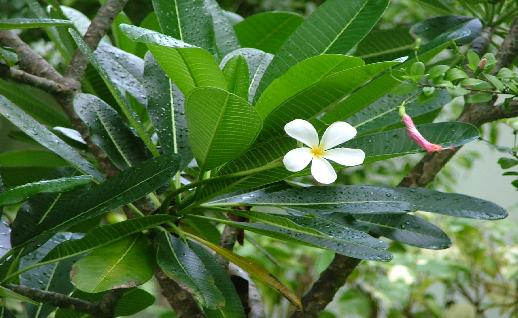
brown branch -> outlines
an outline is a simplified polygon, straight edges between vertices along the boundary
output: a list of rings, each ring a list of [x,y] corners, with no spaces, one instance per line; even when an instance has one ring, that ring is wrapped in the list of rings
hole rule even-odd
[[[95,50],[103,36],[105,36],[117,14],[122,11],[128,0],[108,0],[98,11],[91,23],[84,36],[84,40],[91,50]],[[77,50],[74,55],[68,68],[65,73],[65,77],[73,82],[72,85],[75,85],[78,89],[80,86],[80,81],[84,75],[88,62],[87,58],[78,50]]]
[[[192,295],[184,289],[173,280],[168,277],[163,271],[157,270],[155,273],[155,277],[159,284],[162,291],[162,294],[167,300],[170,305],[174,310],[177,316],[181,318],[203,318],[204,316],[202,312],[198,306]]]
[[[15,50],[18,56],[20,68],[28,73],[54,81],[62,84],[66,84],[64,78],[43,58],[38,54],[15,33],[13,31],[5,30],[0,30],[0,44]]]
[[[90,302],[80,299],[53,292],[45,291],[20,285],[8,284],[6,287],[16,293],[22,295],[31,299],[37,302],[45,303],[59,308],[68,309],[80,312],[88,313],[94,315],[98,313],[98,309],[94,303]]]
[[[62,84],[46,78],[37,76],[15,68],[10,68],[9,66],[0,63],[0,77],[8,80],[12,80],[23,84],[27,84],[31,86],[36,87],[55,95],[60,94],[67,92],[70,88]]]
[[[304,312],[297,311],[291,316],[292,318],[301,317],[309,318],[318,316],[332,300],[340,287],[343,286],[350,275],[359,264],[360,260],[336,254],[330,265],[321,274],[319,278],[314,284],[309,292],[304,296],[302,300]],[[459,149],[452,149],[425,155],[421,160],[401,182],[398,186],[407,187],[411,187],[424,186],[433,180],[434,178],[444,166],[454,155]],[[471,105],[466,107],[458,120],[478,126],[491,121],[518,116],[518,103],[514,103],[508,107],[496,107],[492,103],[483,105]],[[497,70],[510,64],[518,54],[518,16],[514,21],[510,31],[506,37],[497,55],[498,61],[496,68]],[[482,49],[487,48],[489,42],[485,43],[477,43],[477,48]],[[483,33],[483,39],[490,41],[490,37]]]

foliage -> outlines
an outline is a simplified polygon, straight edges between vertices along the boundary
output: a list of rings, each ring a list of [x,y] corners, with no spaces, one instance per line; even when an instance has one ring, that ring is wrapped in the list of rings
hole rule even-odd
[[[42,299],[30,300],[11,284],[19,283],[48,292],[58,292],[97,306],[119,292],[112,311],[117,315],[131,315],[149,307],[154,297],[138,287],[148,285],[154,274],[170,279],[188,293],[207,317],[245,317],[248,301],[239,285],[227,273],[228,262],[243,270],[262,287],[272,288],[293,305],[289,310],[302,310],[301,296],[307,287],[296,276],[313,276],[317,273],[283,273],[281,269],[301,258],[313,270],[316,262],[315,249],[327,256],[334,254],[370,261],[396,261],[409,275],[398,276],[384,263],[371,262],[352,278],[357,289],[340,294],[340,306],[353,303],[357,316],[374,316],[383,304],[394,318],[398,313],[443,316],[453,307],[428,297],[431,276],[444,267],[441,278],[445,289],[461,293],[482,313],[497,302],[481,303],[462,287],[474,275],[489,274],[479,286],[507,304],[507,295],[490,289],[493,283],[505,284],[497,270],[502,266],[513,272],[516,262],[495,260],[514,253],[506,250],[487,262],[492,243],[476,225],[456,218],[495,220],[505,218],[509,212],[496,204],[480,198],[436,190],[394,187],[394,182],[376,182],[376,176],[397,179],[404,169],[382,171],[399,157],[423,152],[408,136],[397,110],[404,105],[425,138],[445,149],[460,147],[480,138],[480,131],[469,122],[434,121],[440,112],[447,113],[451,100],[464,105],[491,104],[504,113],[517,105],[518,75],[512,66],[493,71],[499,62],[493,53],[477,53],[476,45],[487,25],[494,26],[496,34],[508,26],[518,7],[510,1],[465,4],[469,16],[461,16],[446,0],[420,1],[428,10],[442,14],[410,25],[392,25],[381,17],[394,14],[388,0],[327,0],[306,17],[286,12],[266,12],[244,18],[223,10],[215,0],[178,1],[152,0],[153,10],[141,22],[119,13],[109,35],[93,51],[84,35],[89,18],[80,12],[51,0],[47,11],[36,0],[26,0],[31,15],[0,20],[0,29],[42,29],[58,53],[56,68],[60,71],[81,53],[89,64],[79,91],[56,92],[36,84],[37,98],[29,95],[27,85],[17,83],[14,76],[0,82],[0,114],[11,123],[14,132],[9,136],[23,143],[22,149],[2,149],[0,155],[0,204],[5,222],[0,223],[0,289],[2,298],[23,301],[23,311],[34,317],[46,317],[56,309]],[[283,167],[282,156],[299,145],[283,131],[287,122],[304,118],[321,133],[333,122],[348,121],[359,134],[343,146],[362,150],[366,155],[363,167],[340,171],[339,185],[324,186],[308,178],[308,169],[293,173]],[[267,257],[254,257],[248,246],[238,252],[218,245],[230,227],[238,230],[259,251]],[[11,74],[24,69],[23,53],[5,45],[0,50],[1,67]],[[435,256],[436,251],[452,246],[474,268]],[[516,176],[516,148],[498,162],[507,176]],[[271,314],[281,299],[264,290],[265,307]],[[396,300],[375,290],[408,294],[404,300]],[[69,307],[57,309],[55,317],[75,315]],[[423,211],[453,217],[448,221],[424,215]],[[482,239],[471,244],[465,233],[477,235]],[[378,272],[388,272],[388,279],[377,280]],[[432,222],[447,224],[445,232]],[[281,251],[280,242],[294,249]],[[510,306],[502,305],[501,312],[511,312]],[[495,14],[506,8],[512,15]],[[18,169],[29,171],[28,175],[17,174]],[[507,239],[493,236],[503,244]]]

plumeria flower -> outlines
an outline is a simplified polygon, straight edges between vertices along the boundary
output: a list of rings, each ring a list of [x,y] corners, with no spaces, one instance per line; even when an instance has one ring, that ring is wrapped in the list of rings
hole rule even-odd
[[[400,115],[404,124],[406,128],[407,134],[418,146],[429,153],[445,150],[441,145],[430,143],[418,130],[413,121],[411,117],[406,113],[404,103],[399,108]]]
[[[337,175],[329,160],[345,166],[354,166],[362,164],[365,158],[365,152],[359,149],[341,148],[333,148],[355,137],[357,133],[356,129],[346,122],[336,122],[330,125],[324,133],[320,142],[316,129],[307,121],[300,119],[296,119],[286,124],[284,128],[288,135],[307,146],[294,149],[288,152],[283,158],[283,162],[287,170],[294,172],[300,171],[307,167],[311,161],[311,173],[318,182],[325,184],[333,183],[336,179]]]

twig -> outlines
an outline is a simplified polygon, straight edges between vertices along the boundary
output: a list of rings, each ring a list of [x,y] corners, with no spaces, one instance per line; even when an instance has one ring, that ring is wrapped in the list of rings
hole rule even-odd
[[[87,30],[84,37],[84,40],[91,50],[95,50],[103,36],[106,34],[115,18],[123,9],[128,0],[108,0],[98,11]],[[77,49],[65,74],[65,77],[73,81],[76,88],[80,87],[80,81],[84,75],[88,62],[87,58]]]
[[[513,21],[510,30],[508,34],[504,39],[496,56],[497,62],[495,69],[498,70],[511,64],[517,54],[518,50],[518,15]]]
[[[163,271],[159,270],[155,271],[155,276],[162,290],[162,294],[167,300],[170,305],[175,311],[176,315],[181,318],[203,318],[204,316],[193,297],[190,293],[185,290],[180,286],[173,280],[168,277]]]
[[[18,56],[20,68],[28,73],[54,81],[62,84],[66,84],[65,79],[44,59],[38,54],[15,33],[13,31],[5,30],[0,30],[0,44],[11,48],[15,50]]]
[[[0,77],[5,79],[9,79],[23,84],[27,84],[41,89],[46,91],[52,94],[62,94],[66,92],[71,88],[62,84],[46,78],[37,76],[15,68],[11,68],[4,64],[0,64]]]
[[[94,315],[98,313],[98,309],[94,303],[90,302],[80,299],[53,292],[45,291],[20,285],[8,284],[6,287],[14,292],[27,297],[37,302],[45,303],[54,306],[65,309],[68,309],[80,312],[88,313]]]

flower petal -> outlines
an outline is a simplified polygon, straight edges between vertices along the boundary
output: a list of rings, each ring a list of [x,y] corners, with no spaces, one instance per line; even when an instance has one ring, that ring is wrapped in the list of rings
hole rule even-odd
[[[328,184],[333,183],[337,179],[337,175],[334,169],[330,163],[326,160],[321,158],[313,158],[311,168],[311,172],[316,181],[323,184]]]
[[[332,148],[349,140],[355,137],[357,133],[357,131],[354,127],[349,124],[345,122],[335,122],[328,127],[324,133],[321,140],[320,145],[322,145],[325,150]]]
[[[287,134],[291,137],[303,143],[309,147],[314,147],[318,146],[318,136],[317,132],[311,123],[307,121],[300,119],[296,119],[286,124],[284,128]]]
[[[309,148],[304,147],[300,148],[297,148],[290,151],[283,157],[283,162],[287,170],[293,172],[297,172],[303,170],[311,162],[312,156]]]
[[[325,158],[333,161],[339,164],[346,166],[354,166],[359,165],[363,163],[365,159],[365,155],[364,151],[360,149],[340,148],[336,148],[325,151],[324,159]]]

